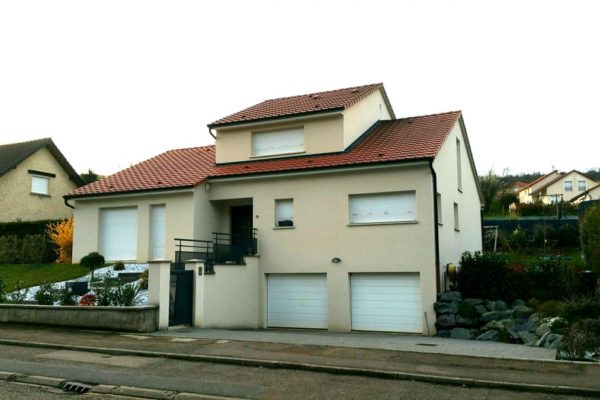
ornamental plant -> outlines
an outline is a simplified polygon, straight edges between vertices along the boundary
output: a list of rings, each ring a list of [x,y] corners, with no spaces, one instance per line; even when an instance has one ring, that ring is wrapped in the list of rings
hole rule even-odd
[[[595,205],[586,210],[580,225],[582,246],[586,264],[589,269],[596,272],[600,272],[600,205]]]
[[[86,293],[88,294],[83,295],[80,300],[79,302],[79,306],[95,306],[97,302],[96,300],[96,296],[95,295],[91,293]]]
[[[56,245],[58,254],[57,263],[66,264],[72,264],[73,230],[73,218],[69,218],[53,223],[49,223],[47,226],[46,232],[52,242]]]

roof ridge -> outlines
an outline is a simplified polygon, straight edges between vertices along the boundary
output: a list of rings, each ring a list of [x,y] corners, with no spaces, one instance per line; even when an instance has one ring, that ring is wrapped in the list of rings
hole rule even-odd
[[[160,153],[157,155],[173,152],[187,150],[193,150],[207,148],[211,148],[216,146],[216,144],[210,144],[212,145],[198,146],[194,146],[181,148],[166,150],[165,152],[161,153]]]
[[[394,120],[399,121],[415,118],[429,117],[436,116],[451,114],[458,113],[462,115],[462,110],[455,110],[453,111],[442,112],[436,113],[419,115],[409,116],[410,117],[398,118]]]
[[[20,145],[37,142],[45,142],[53,140],[49,137],[44,137],[46,138],[35,139],[19,142],[8,143],[0,144],[0,147],[7,146],[16,145]]]
[[[341,88],[329,90],[322,91],[312,92],[296,95],[279,97],[277,98],[273,98],[264,100],[257,104],[261,104],[272,101],[278,101],[288,99],[298,98],[308,96],[327,94],[337,92],[357,89],[369,87],[379,87],[383,86],[383,82],[378,82],[380,83],[376,83],[356,86]]]

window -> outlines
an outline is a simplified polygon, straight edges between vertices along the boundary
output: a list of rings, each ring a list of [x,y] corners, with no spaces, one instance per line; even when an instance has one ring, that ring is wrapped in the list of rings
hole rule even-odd
[[[35,194],[45,195],[49,195],[49,179],[48,177],[38,176],[32,175],[32,179],[31,192]]]
[[[586,181],[582,180],[581,180],[579,181],[578,182],[578,191],[585,191],[586,189]]]
[[[407,192],[380,193],[372,194],[350,195],[349,199],[350,219],[350,224],[379,223],[408,222],[416,220],[416,198],[414,190]]]
[[[283,154],[302,152],[305,150],[304,145],[304,131],[302,127],[301,128],[297,128],[265,132],[256,132],[252,134],[252,156],[256,157]]]
[[[455,231],[459,231],[460,230],[459,219],[459,213],[458,204],[456,203],[454,203],[454,227]]]
[[[571,181],[564,181],[564,187],[565,191],[572,191],[573,189],[573,182]]]
[[[456,142],[456,151],[457,171],[457,180],[458,190],[461,191],[462,189],[462,179],[461,158],[461,148],[460,141],[457,137]]]
[[[442,225],[442,197],[440,193],[437,193],[436,198],[437,196],[437,205],[436,203],[437,211],[437,223],[440,225]]]
[[[275,200],[275,227],[294,227],[293,216],[293,199],[284,199],[282,200]]]

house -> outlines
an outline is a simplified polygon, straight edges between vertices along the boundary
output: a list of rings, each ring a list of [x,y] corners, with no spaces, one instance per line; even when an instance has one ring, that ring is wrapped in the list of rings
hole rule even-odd
[[[570,202],[577,204],[578,204],[584,201],[595,200],[600,200],[600,184],[598,184],[594,186],[579,194],[571,199]]]
[[[193,317],[181,320],[177,316],[179,289],[170,292],[169,262],[151,262],[149,298],[161,304],[161,313],[168,313],[169,324],[185,321],[198,326],[228,328],[292,327],[328,329],[333,331],[370,330],[435,334],[433,304],[444,283],[444,268],[448,263],[457,263],[462,252],[482,250],[481,226],[482,197],[461,111],[397,119],[382,83],[266,101],[208,124],[216,145],[170,151],[74,191],[65,198],[75,207],[74,260],[92,251],[101,251],[108,260],[175,260],[175,268],[188,259],[185,268],[193,270]],[[167,314],[160,314],[162,328]]]
[[[579,171],[573,170],[567,173],[559,172],[555,170],[550,173],[541,177],[534,181],[528,186],[519,191],[519,197],[520,203],[532,203],[555,204],[562,201],[568,202],[585,191],[598,183],[596,182]]]
[[[63,195],[72,191],[83,183],[78,175],[64,156],[50,138],[25,142],[0,145],[0,222],[47,220],[55,220],[72,216],[72,210],[64,204]]]
[[[520,181],[516,181],[512,183],[511,183],[507,189],[508,194],[509,193],[513,193],[517,195],[523,189],[528,186],[529,186],[529,182]]]

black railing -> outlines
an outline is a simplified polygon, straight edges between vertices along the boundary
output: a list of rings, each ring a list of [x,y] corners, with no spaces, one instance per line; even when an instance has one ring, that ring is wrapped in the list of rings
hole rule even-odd
[[[243,256],[253,255],[257,255],[257,230],[253,228],[247,230],[240,234],[230,234],[213,232],[214,237],[214,241],[188,239],[176,238],[176,249],[174,269],[183,269],[187,261],[194,259],[204,260],[205,264],[205,268],[206,272],[212,272],[212,268],[215,263],[224,264],[230,263],[235,264],[243,264]]]

